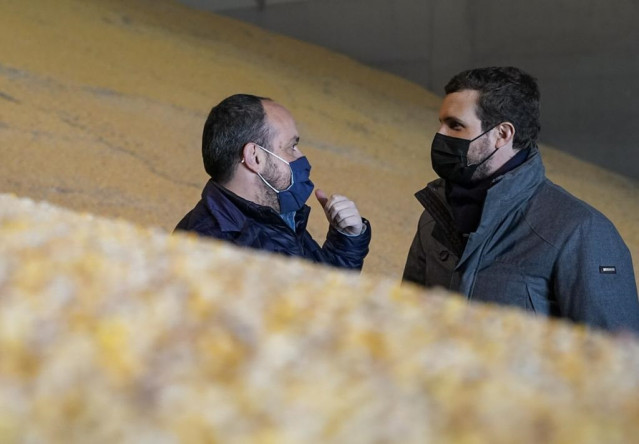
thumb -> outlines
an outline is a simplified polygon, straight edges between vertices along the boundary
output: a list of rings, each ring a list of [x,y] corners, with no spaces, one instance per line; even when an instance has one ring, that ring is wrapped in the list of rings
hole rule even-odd
[[[328,197],[324,191],[320,189],[316,189],[315,194],[316,197],[319,202],[323,208],[324,208],[328,200]]]

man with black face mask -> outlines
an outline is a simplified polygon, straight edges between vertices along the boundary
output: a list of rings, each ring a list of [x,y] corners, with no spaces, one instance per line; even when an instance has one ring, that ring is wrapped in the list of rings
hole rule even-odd
[[[539,130],[539,92],[535,79],[518,69],[494,67],[465,71],[452,78],[445,88],[446,95],[440,109],[440,127],[432,142],[431,159],[433,169],[440,177],[415,195],[425,208],[407,258],[403,280],[427,286],[441,286],[461,293],[471,300],[516,306],[540,315],[555,316],[609,330],[629,330],[639,334],[639,300],[630,253],[612,223],[598,211],[568,193],[547,179],[536,143]]]
[[[342,195],[327,196],[322,190],[316,190],[315,194],[323,209],[330,225],[325,243],[320,247],[306,230],[310,209],[305,203],[312,193],[314,185],[310,178],[311,165],[298,148],[299,137],[295,122],[287,109],[269,99],[245,94],[237,94],[226,99],[212,109],[204,127],[202,152],[205,169],[211,178],[202,192],[202,199],[177,225],[176,230],[186,230],[228,241],[234,244],[308,259],[314,262],[350,269],[361,269],[371,238],[370,224],[362,218],[353,202]]]

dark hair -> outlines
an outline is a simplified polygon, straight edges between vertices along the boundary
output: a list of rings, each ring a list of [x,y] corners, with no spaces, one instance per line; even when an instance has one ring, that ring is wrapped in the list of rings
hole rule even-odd
[[[479,92],[478,106],[476,112],[482,124],[482,131],[486,131],[492,127],[506,120],[515,126],[515,134],[513,146],[516,150],[535,146],[541,126],[539,120],[540,114],[539,107],[540,95],[536,79],[516,67],[489,67],[469,70],[460,73],[453,77],[445,87],[446,94],[467,90],[475,90]]]
[[[211,110],[204,126],[202,138],[202,155],[205,170],[215,182],[223,184],[232,178],[235,167],[241,159],[243,146],[247,143],[253,142],[267,148],[270,140],[269,127],[262,101],[271,99],[245,94],[236,94],[225,99]]]

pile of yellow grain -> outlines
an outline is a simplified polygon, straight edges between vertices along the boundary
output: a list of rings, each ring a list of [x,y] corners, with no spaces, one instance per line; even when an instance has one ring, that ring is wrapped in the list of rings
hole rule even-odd
[[[344,194],[355,201],[362,215],[372,222],[373,237],[363,273],[400,278],[422,208],[412,195],[436,177],[430,163],[430,145],[438,124],[439,97],[413,83],[363,65],[344,56],[237,21],[190,9],[175,0],[2,0],[0,6],[0,63],[0,136],[2,155],[0,166],[0,192],[16,194],[107,217],[124,218],[141,225],[156,226],[169,230],[195,205],[208,178],[201,161],[201,131],[210,108],[229,95],[242,92],[271,97],[290,109],[298,124],[302,150],[313,166],[312,181],[328,193]],[[639,277],[638,181],[608,172],[550,148],[541,147],[549,177],[606,214],[618,228],[635,259],[635,275]],[[322,209],[312,195],[309,230],[318,241],[324,238],[328,227]]]
[[[455,296],[398,286],[396,281],[360,276],[266,254],[250,254],[224,244],[137,227],[127,222],[100,218],[0,194],[0,442],[102,443],[245,442],[291,443],[310,442],[629,442],[639,437],[639,340],[616,338],[563,323],[529,317],[518,311],[479,305],[470,306]]]

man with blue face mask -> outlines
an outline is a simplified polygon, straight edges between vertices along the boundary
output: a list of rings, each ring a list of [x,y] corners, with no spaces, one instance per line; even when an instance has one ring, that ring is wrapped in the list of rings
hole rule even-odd
[[[604,215],[547,180],[536,142],[539,131],[539,92],[535,79],[518,69],[496,67],[463,71],[447,83],[439,115],[440,127],[432,142],[430,156],[433,169],[440,177],[415,195],[425,208],[409,252],[403,276],[403,280],[427,286],[441,286],[463,294],[470,300],[516,306],[539,315],[555,316],[609,330],[627,330],[639,333],[639,301],[630,253],[614,226]]]
[[[310,208],[305,204],[315,187],[310,178],[311,164],[298,148],[299,136],[294,120],[288,110],[269,99],[245,94],[237,94],[226,99],[212,109],[204,127],[202,152],[205,169],[211,177],[202,193],[202,199],[177,225],[176,230],[194,231],[199,234],[224,240],[239,246],[248,247],[304,258],[316,262],[349,269],[361,269],[371,238],[370,224],[362,218],[354,202],[341,195],[328,196],[321,190],[316,190],[315,194],[330,224],[326,240],[322,246],[316,243],[306,229]]]

